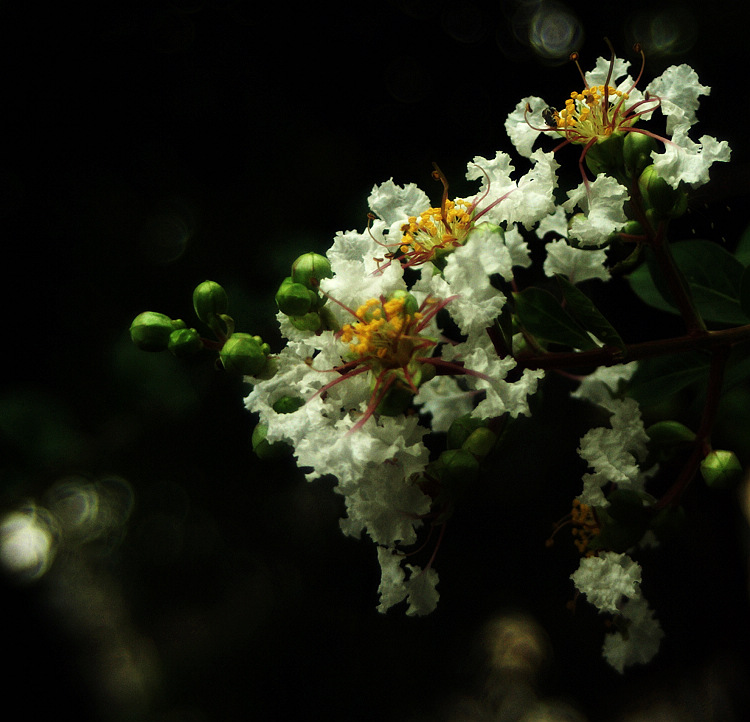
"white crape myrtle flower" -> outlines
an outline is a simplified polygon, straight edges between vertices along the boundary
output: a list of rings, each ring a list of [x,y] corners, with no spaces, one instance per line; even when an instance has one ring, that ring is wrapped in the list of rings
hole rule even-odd
[[[678,126],[691,126],[697,122],[696,112],[700,104],[699,97],[710,94],[710,87],[701,85],[696,71],[685,63],[678,66],[671,66],[647,85],[645,91],[648,95],[657,97],[661,100],[660,109],[667,119],[666,131],[670,136]]]
[[[606,635],[602,651],[602,655],[613,668],[622,674],[625,668],[634,664],[645,664],[651,661],[658,652],[664,633],[657,619],[643,597],[627,599],[619,610],[625,626],[625,633],[618,629]]]
[[[522,99],[506,119],[505,128],[513,144],[522,156],[531,157],[536,139],[544,132],[555,130],[555,126],[551,126],[548,120],[546,111],[550,110],[549,103],[537,96],[529,96]],[[629,106],[637,105],[644,100],[644,96],[635,86],[635,82],[627,72],[630,62],[615,57],[609,82],[612,89],[612,97],[608,98],[611,105],[626,94]],[[605,83],[612,61],[601,57],[597,59],[595,68],[584,75],[588,88],[597,88]],[[598,105],[600,97],[587,99],[583,97],[581,99],[586,107]],[[592,127],[591,131],[600,130]],[[582,142],[577,139],[571,142]],[[621,108],[621,113],[626,112]]]
[[[538,381],[545,375],[542,370],[525,369],[520,378],[513,382],[506,381],[507,375],[517,364],[510,356],[501,358],[492,344],[487,331],[499,314],[507,300],[504,294],[490,283],[490,276],[498,274],[507,280],[511,280],[513,262],[510,251],[504,244],[504,235],[501,229],[491,224],[480,224],[471,233],[465,245],[458,248],[448,257],[443,275],[435,274],[428,268],[423,269],[422,276],[412,289],[415,294],[422,293],[444,298],[452,298],[446,309],[466,337],[464,342],[442,348],[442,358],[447,361],[460,360],[470,372],[464,377],[467,385],[475,390],[486,392],[486,397],[472,410],[472,416],[478,418],[492,418],[508,412],[513,416],[529,414],[527,395],[535,393]]]
[[[528,156],[533,162],[532,168],[516,182],[509,178],[514,169],[507,154],[501,151],[497,152],[495,158],[491,160],[477,155],[469,165],[466,176],[468,180],[482,179],[482,184],[480,188],[481,206],[488,209],[485,213],[485,219],[495,224],[506,223],[520,223],[527,229],[555,211],[553,192],[557,185],[556,171],[559,167],[552,153],[536,150]],[[501,203],[493,204],[503,198]]]
[[[676,128],[671,143],[665,146],[664,152],[660,153],[654,151],[651,155],[656,173],[676,189],[681,182],[696,188],[708,182],[710,166],[716,161],[728,162],[730,158],[730,150],[727,141],[718,141],[713,137],[704,135],[697,144],[688,137],[688,125],[681,125]]]
[[[687,65],[671,66],[647,86],[645,96],[635,87],[636,83],[627,73],[629,63],[618,58],[607,59],[599,57],[594,70],[585,74],[585,87],[579,92],[573,92],[565,101],[565,108],[559,111],[547,105],[540,97],[532,96],[522,99],[506,120],[505,126],[511,140],[521,155],[531,157],[536,139],[543,133],[552,133],[564,139],[562,144],[571,143],[583,146],[582,157],[597,143],[605,141],[615,132],[647,132],[638,122],[650,119],[658,109],[667,119],[666,133],[672,138],[661,138],[652,132],[646,134],[665,142],[664,152],[653,151],[652,157],[658,174],[676,188],[680,180],[696,187],[708,181],[708,169],[714,161],[729,161],[730,150],[725,140],[720,142],[711,136],[703,136],[698,144],[688,138],[688,130],[695,122],[700,96],[709,94],[710,88],[700,84],[697,73]]]
[[[609,410],[614,411],[612,403],[621,383],[629,381],[639,366],[635,360],[627,363],[600,367],[583,379],[577,389],[570,394],[574,398],[582,399],[601,406]]]
[[[562,206],[556,206],[554,213],[541,220],[535,229],[535,235],[542,240],[548,233],[553,233],[563,238],[567,238],[569,225],[568,220],[568,215]]]
[[[441,375],[422,385],[414,399],[414,403],[421,408],[422,413],[431,414],[431,429],[436,432],[447,432],[451,424],[457,419],[470,413],[473,408],[472,393],[462,390],[453,376]]]
[[[408,616],[429,614],[435,609],[439,596],[436,587],[439,580],[437,572],[430,567],[424,570],[414,565],[409,564],[405,565],[410,574],[407,580],[405,570],[401,566],[404,556],[384,547],[378,547],[378,557],[382,572],[381,581],[379,589],[380,599],[378,610],[383,613],[396,604],[406,599],[409,606],[406,612]]]
[[[468,385],[486,392],[486,398],[480,402],[472,412],[472,417],[482,419],[491,419],[507,413],[513,417],[530,414],[528,398],[536,392],[539,380],[544,376],[544,370],[524,369],[519,379],[511,382],[506,380],[507,374],[517,365],[511,357],[500,358],[487,336],[478,340],[459,345],[472,348],[462,352],[462,358],[467,368],[483,376],[469,376]]]
[[[579,591],[586,596],[587,600],[602,612],[619,613],[621,599],[640,599],[641,566],[624,553],[604,552],[597,556],[583,557],[578,568],[570,577]]]
[[[509,251],[511,258],[512,266],[527,268],[532,265],[532,261],[528,244],[524,237],[518,230],[516,224],[509,224],[504,235],[504,242]]]
[[[590,506],[604,507],[610,505],[601,488],[610,483],[615,483],[619,488],[642,492],[648,474],[641,471],[638,463],[646,458],[648,437],[645,431],[638,404],[633,398],[613,399],[604,406],[613,413],[610,420],[611,428],[599,427],[590,430],[582,437],[578,453],[594,471],[583,475],[584,491],[578,498],[581,502]]]
[[[513,111],[509,115],[505,122],[505,129],[512,143],[520,155],[531,158],[533,146],[542,131],[540,129],[547,125],[542,113],[549,106],[543,99],[537,96],[529,96],[520,100]]]
[[[418,299],[421,294],[453,299],[446,307],[463,334],[469,336],[482,335],[498,316],[507,300],[504,294],[490,283],[490,277],[497,273],[507,280],[512,279],[513,260],[509,248],[505,245],[503,230],[489,223],[476,225],[464,245],[457,248],[448,256],[446,266],[442,275],[433,273],[431,265],[423,267],[421,278],[411,289]]]
[[[627,220],[624,210],[624,204],[629,197],[628,190],[613,178],[605,175],[600,175],[591,183],[582,183],[575,189],[568,192],[569,199],[562,205],[566,212],[572,213],[576,207],[580,207],[585,215],[577,215],[573,218],[568,234],[570,238],[576,239],[583,245],[600,246],[606,243],[610,235],[622,229]]]
[[[553,214],[542,220],[535,229],[535,234],[542,239],[550,232],[562,237],[548,242],[545,246],[546,256],[543,266],[544,274],[551,277],[557,274],[564,274],[572,284],[576,284],[591,279],[610,280],[610,271],[605,265],[607,256],[605,249],[588,248],[580,248],[563,240],[568,238],[569,228],[568,215],[562,206],[558,206]]]
[[[558,239],[545,244],[546,257],[543,266],[544,273],[551,277],[557,274],[564,274],[572,284],[576,284],[587,280],[596,279],[607,281],[610,277],[609,269],[604,265],[606,261],[606,251],[602,249],[577,248],[572,246],[564,239]]]
[[[384,223],[389,235],[397,241],[400,233],[400,229],[407,217],[417,215],[431,204],[427,194],[412,183],[400,187],[391,179],[381,184],[374,186],[368,199],[368,204],[372,212]]]

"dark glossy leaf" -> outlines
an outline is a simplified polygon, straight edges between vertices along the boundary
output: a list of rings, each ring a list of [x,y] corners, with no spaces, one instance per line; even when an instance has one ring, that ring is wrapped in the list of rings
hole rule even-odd
[[[596,348],[596,344],[566,311],[561,306],[559,301],[549,292],[538,288],[532,287],[514,294],[515,308],[518,319],[522,326],[538,340],[561,344],[574,348],[585,350]]]
[[[750,224],[744,231],[741,236],[734,254],[734,257],[745,267],[750,266]]]
[[[750,316],[750,266],[745,269],[740,282],[739,299],[740,306],[742,310],[746,315]]]
[[[678,313],[674,306],[665,300],[654,282],[647,261],[640,265],[634,271],[627,275],[627,279],[634,293],[645,303],[653,308],[666,312],[674,314]]]
[[[744,269],[739,261],[718,244],[703,239],[693,239],[672,244],[671,249],[676,263],[684,275],[692,293],[697,308],[704,320],[714,323],[736,325],[750,323],[750,318],[740,306],[740,291]],[[648,252],[647,263],[628,276],[631,287],[642,300],[652,306],[673,313],[677,313],[668,287],[652,253]]]
[[[567,279],[564,275],[555,274],[567,304],[566,308],[570,313],[581,325],[584,329],[592,333],[604,344],[624,349],[625,345],[619,334],[593,303],[589,297]]]
[[[665,399],[691,385],[699,382],[705,384],[708,378],[708,373],[710,362],[708,355],[700,352],[692,352],[643,360],[639,362],[638,368],[631,381],[628,394],[641,403],[647,403],[656,399]]]

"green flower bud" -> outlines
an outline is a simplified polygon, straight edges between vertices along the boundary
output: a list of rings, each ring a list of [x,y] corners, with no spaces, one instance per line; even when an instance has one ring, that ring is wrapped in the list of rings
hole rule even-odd
[[[316,332],[321,328],[322,324],[321,318],[319,314],[315,312],[311,312],[301,316],[290,316],[289,319],[292,325],[298,330],[311,331]]]
[[[734,452],[726,450],[714,450],[709,453],[701,463],[700,468],[703,478],[708,486],[714,488],[727,488],[734,485],[742,474],[742,467]]]
[[[447,445],[449,449],[457,449],[461,448],[475,430],[486,425],[484,420],[473,418],[469,415],[465,415],[453,421],[447,432]]]
[[[167,316],[157,312],[143,312],[134,319],[130,327],[130,335],[133,342],[139,349],[146,351],[162,351],[167,349],[171,334],[175,327],[171,319]]]
[[[461,449],[468,451],[479,459],[486,457],[494,447],[499,437],[487,427],[481,427],[474,430],[462,444]]]
[[[687,195],[683,190],[674,188],[657,174],[652,164],[644,169],[639,178],[638,183],[640,191],[646,203],[655,213],[657,217],[675,218],[683,214],[687,208]]]
[[[275,299],[280,311],[288,316],[303,316],[309,312],[317,294],[309,290],[304,284],[292,282],[291,283],[283,282],[276,294]]]
[[[320,280],[324,278],[328,278],[333,276],[331,265],[327,258],[319,254],[308,252],[298,257],[292,265],[292,278],[295,283],[300,283],[309,289],[317,292]]]
[[[217,282],[206,280],[198,285],[194,290],[193,295],[193,305],[197,316],[203,323],[210,324],[215,316],[226,314],[228,310],[228,298],[224,289]]]
[[[258,457],[262,459],[274,459],[283,457],[292,452],[292,447],[288,444],[284,442],[279,442],[269,443],[266,438],[268,429],[267,425],[259,423],[254,429],[252,435],[252,444],[253,450]]]
[[[625,224],[620,232],[628,235],[639,236],[644,235],[644,230],[642,226],[639,222],[634,220],[630,220]]]
[[[194,329],[189,329],[176,329],[170,334],[168,346],[169,351],[179,358],[187,358],[199,352],[203,347],[203,342],[198,332]]]
[[[305,404],[305,401],[301,398],[289,396],[285,396],[278,399],[272,406],[273,410],[277,413],[282,414],[292,413]]]
[[[480,467],[478,459],[471,453],[463,449],[448,449],[439,456],[439,476],[441,485],[445,486],[453,493],[462,493],[478,479]]]
[[[639,175],[647,166],[651,164],[651,153],[657,149],[657,143],[652,137],[638,132],[627,132],[623,144],[623,154],[626,171],[630,177],[634,177]]]
[[[227,371],[240,373],[246,375],[258,375],[265,367],[270,348],[259,336],[252,336],[246,333],[234,333],[226,342],[219,353],[221,361]]]

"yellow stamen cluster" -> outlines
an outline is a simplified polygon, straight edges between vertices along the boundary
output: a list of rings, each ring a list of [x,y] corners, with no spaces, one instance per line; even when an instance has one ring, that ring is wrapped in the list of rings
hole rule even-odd
[[[411,315],[404,309],[406,298],[398,297],[383,302],[374,298],[367,301],[356,310],[358,322],[344,325],[341,335],[341,340],[349,345],[351,352],[357,357],[375,357],[386,367],[402,367],[410,360],[413,350],[413,339],[408,332],[412,323],[422,318],[422,314],[416,311]]]
[[[592,538],[600,533],[600,526],[594,515],[592,508],[585,504],[581,503],[578,499],[574,499],[571,512],[572,534],[575,538],[574,543],[579,552],[587,556],[591,556],[595,552],[588,550],[588,546]]]
[[[635,121],[631,118],[626,118],[625,114],[620,112],[622,101],[627,100],[629,95],[609,85],[606,90],[607,101],[605,106],[605,85],[601,85],[582,89],[581,93],[574,91],[566,101],[564,110],[553,112],[554,122],[560,131],[574,135],[573,142],[585,142],[586,139],[607,137],[622,127],[630,127]]]
[[[455,201],[445,200],[445,223],[443,219],[443,212],[441,208],[431,208],[423,212],[419,217],[411,216],[401,229],[404,234],[401,247],[402,253],[419,252],[430,252],[437,248],[453,247],[462,245],[471,229],[472,221],[472,214],[468,209],[467,201],[459,200]]]

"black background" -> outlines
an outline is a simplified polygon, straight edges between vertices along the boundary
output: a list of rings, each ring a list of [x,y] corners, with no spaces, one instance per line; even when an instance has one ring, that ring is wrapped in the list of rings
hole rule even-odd
[[[451,719],[452,699],[482,694],[478,636],[485,621],[510,609],[531,614],[548,632],[554,652],[538,694],[567,700],[591,719],[617,719],[644,698],[689,705],[693,719],[712,719],[718,704],[743,704],[738,692],[747,669],[747,599],[739,513],[731,495],[691,500],[696,509],[711,506],[690,544],[644,558],[644,589],[668,634],[656,663],[620,678],[599,659],[602,625],[585,607],[573,617],[566,609],[576,557],[561,544],[548,551],[542,543],[580,485],[581,467],[573,450],[592,419],[583,410],[571,418],[566,386],[549,389],[543,426],[521,425],[513,452],[502,458],[483,492],[459,510],[437,556],[442,602],[427,619],[406,619],[401,610],[376,614],[378,571],[373,545],[344,538],[337,529],[343,506],[325,479],[308,485],[291,462],[259,462],[249,446],[254,421],[241,406],[242,384],[203,364],[135,352],[126,331],[137,312],[154,309],[192,322],[191,291],[207,277],[227,287],[239,329],[260,334],[278,349],[272,293],[292,260],[303,250],[325,251],[336,231],[364,227],[370,187],[387,179],[417,183],[437,199],[430,162],[437,161],[460,195],[467,160],[511,149],[503,128],[505,117],[525,94],[561,101],[580,84],[572,64],[544,60],[511,31],[524,3],[399,2],[289,5],[206,0],[103,3],[98,10],[34,3],[0,6],[3,139],[0,175],[5,278],[2,413],[2,507],[36,498],[65,474],[125,477],[134,489],[136,505],[123,543],[107,554],[85,558],[98,589],[106,588],[119,612],[79,628],[56,597],[54,574],[33,587],[4,586],[4,652],[14,672],[4,679],[4,697],[38,711],[78,712],[81,719],[274,720],[319,716],[334,720]],[[683,230],[734,243],[747,223],[748,178],[747,101],[734,67],[746,33],[738,3],[663,6],[686,40],[679,55],[649,57],[644,84],[668,64],[688,62],[713,91],[702,103],[697,131],[729,140],[734,158],[696,198]],[[653,3],[570,6],[585,30],[580,48],[584,69],[606,51],[605,36],[632,62],[633,24]],[[113,693],[96,673],[113,617],[148,673],[148,694]],[[659,314],[620,307],[615,283],[601,303],[630,341],[680,330]],[[576,152],[566,148],[561,154],[576,181]]]

